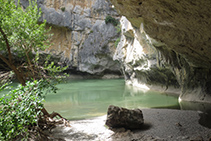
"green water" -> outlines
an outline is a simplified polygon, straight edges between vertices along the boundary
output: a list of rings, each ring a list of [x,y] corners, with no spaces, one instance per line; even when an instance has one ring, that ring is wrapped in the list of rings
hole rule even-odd
[[[83,119],[92,117],[99,116],[106,114],[107,109],[110,104],[124,107],[129,108],[179,108],[177,97],[170,96],[162,94],[152,91],[145,92],[127,87],[123,79],[99,80],[93,79],[95,80],[71,80],[66,83],[58,84],[59,90],[56,94],[50,94],[46,96],[46,100],[45,105],[46,109],[50,112],[54,111],[59,113],[66,118],[71,120],[76,119]]]

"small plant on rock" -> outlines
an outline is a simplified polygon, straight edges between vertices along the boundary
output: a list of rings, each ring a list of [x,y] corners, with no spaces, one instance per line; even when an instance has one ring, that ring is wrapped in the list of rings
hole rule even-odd
[[[121,27],[120,22],[116,27],[115,25],[116,31],[119,35],[121,32]]]
[[[65,7],[61,7],[61,11],[64,12],[65,12]]]
[[[117,47],[120,41],[120,38],[117,38],[116,42],[115,40],[115,47]]]
[[[106,15],[105,22],[106,24],[110,23],[114,25],[115,26],[117,26],[119,23],[119,21],[111,16],[109,14],[107,17]]]

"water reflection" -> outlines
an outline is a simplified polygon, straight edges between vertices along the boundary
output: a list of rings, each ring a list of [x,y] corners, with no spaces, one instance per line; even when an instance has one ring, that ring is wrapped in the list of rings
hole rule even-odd
[[[72,80],[67,83],[60,84],[58,87],[60,89],[57,94],[51,94],[47,96],[45,104],[46,108],[50,111],[56,111],[60,113],[65,117],[72,120],[75,119],[83,119],[92,117],[99,116],[106,114],[107,109],[109,105],[115,105],[124,107],[129,108],[138,108],[169,107],[179,107],[178,100],[177,102],[177,97],[167,96],[169,95],[163,95],[153,91],[149,91],[145,93],[143,91],[139,90],[129,87],[125,86],[124,80],[120,79],[115,79],[111,80]]]

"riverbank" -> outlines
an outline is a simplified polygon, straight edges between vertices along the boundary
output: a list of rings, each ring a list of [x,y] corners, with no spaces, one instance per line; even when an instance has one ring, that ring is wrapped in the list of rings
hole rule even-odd
[[[142,141],[149,140],[147,141],[156,140],[161,140],[172,141],[179,140],[177,141],[204,140],[211,140],[211,115],[206,114],[199,111],[178,110],[164,109],[142,109],[143,113],[145,122],[142,129],[133,131],[123,129],[119,129],[115,131],[109,130],[105,125],[106,116],[103,116],[87,120],[70,121],[71,127],[57,127],[51,130],[51,132],[47,131],[45,132],[54,138],[59,138],[67,141],[90,140],[120,141],[131,141],[133,140]]]

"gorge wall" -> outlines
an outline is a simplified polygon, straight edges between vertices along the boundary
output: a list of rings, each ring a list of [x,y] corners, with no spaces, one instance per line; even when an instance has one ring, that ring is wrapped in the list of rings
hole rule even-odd
[[[144,31],[141,31],[131,25],[127,18],[123,16],[120,21],[122,30],[121,34],[121,38],[114,55],[114,60],[118,60],[122,65],[122,70],[126,80],[126,84],[134,86],[143,90],[155,89],[156,90],[175,93],[179,93],[179,85],[174,75],[169,67],[164,65],[160,52],[154,48],[153,44],[160,46],[164,44],[157,42],[149,37]]]
[[[118,20],[119,16],[115,10],[111,7],[111,3],[104,0],[38,0],[37,3],[42,10],[42,14],[41,21],[46,20],[50,28],[51,26],[51,33],[53,33],[53,36],[51,40],[52,46],[45,52],[53,54],[54,57],[59,58],[59,60],[63,65],[67,65],[70,67],[68,69],[70,73],[90,74],[93,76],[98,76],[100,77],[106,74],[113,74],[117,76],[121,75],[120,70],[120,66],[119,62],[113,60],[113,55],[115,51],[115,43],[116,39],[120,37],[120,32],[118,32],[117,27],[110,23],[105,24],[105,20],[108,15]],[[26,7],[28,4],[28,0],[21,0],[21,4]]]
[[[124,46],[120,47],[120,43],[118,48],[125,52],[130,48],[135,53],[131,45],[128,49],[128,45],[137,44],[134,46],[140,46],[143,48],[137,48],[136,52],[144,51],[141,56],[143,56],[147,59],[141,59],[143,62],[128,59],[127,56],[121,55],[121,51],[118,53],[116,59],[121,60],[124,67],[126,78],[135,78],[141,83],[147,83],[151,84],[150,78],[147,79],[146,75],[147,69],[152,68],[154,63],[154,68],[158,67],[160,71],[156,71],[157,81],[161,75],[166,84],[173,81],[176,79],[181,88],[180,99],[187,101],[201,101],[211,103],[211,36],[210,32],[211,16],[211,1],[203,0],[199,1],[195,0],[190,0],[182,1],[174,0],[170,1],[166,0],[123,0],[125,1],[117,0],[110,0],[119,14],[123,15],[131,22],[133,30],[129,30],[125,33],[127,40],[131,43]],[[155,63],[155,56],[148,50],[151,48],[157,56],[157,63]],[[170,70],[174,74],[173,79],[171,73],[167,70]],[[122,38],[121,42],[126,42],[126,40]],[[131,60],[128,63],[127,60]]]
[[[164,0],[100,0],[38,0],[37,3],[42,10],[43,15],[40,21],[47,20],[48,25],[52,28],[51,33],[54,34],[51,41],[53,43],[50,49],[45,52],[52,53],[59,59],[62,64],[69,65],[69,71],[71,72],[96,75],[101,77],[106,74],[114,74],[120,75],[120,69],[122,69],[127,83],[140,86],[146,89],[150,89],[154,86],[159,86],[165,91],[171,88],[180,88],[180,99],[187,101],[196,101],[211,102],[211,37],[209,25],[211,24],[211,1],[205,0],[198,1],[196,0],[188,0],[184,1],[174,0],[170,1]],[[121,15],[126,16],[121,18],[121,24],[122,32],[119,32],[118,27],[110,23],[106,24],[105,21],[107,14],[119,20],[120,18],[117,12]],[[20,0],[23,6],[28,6],[28,0]],[[121,39],[116,49],[115,45],[119,39],[121,33]]]

